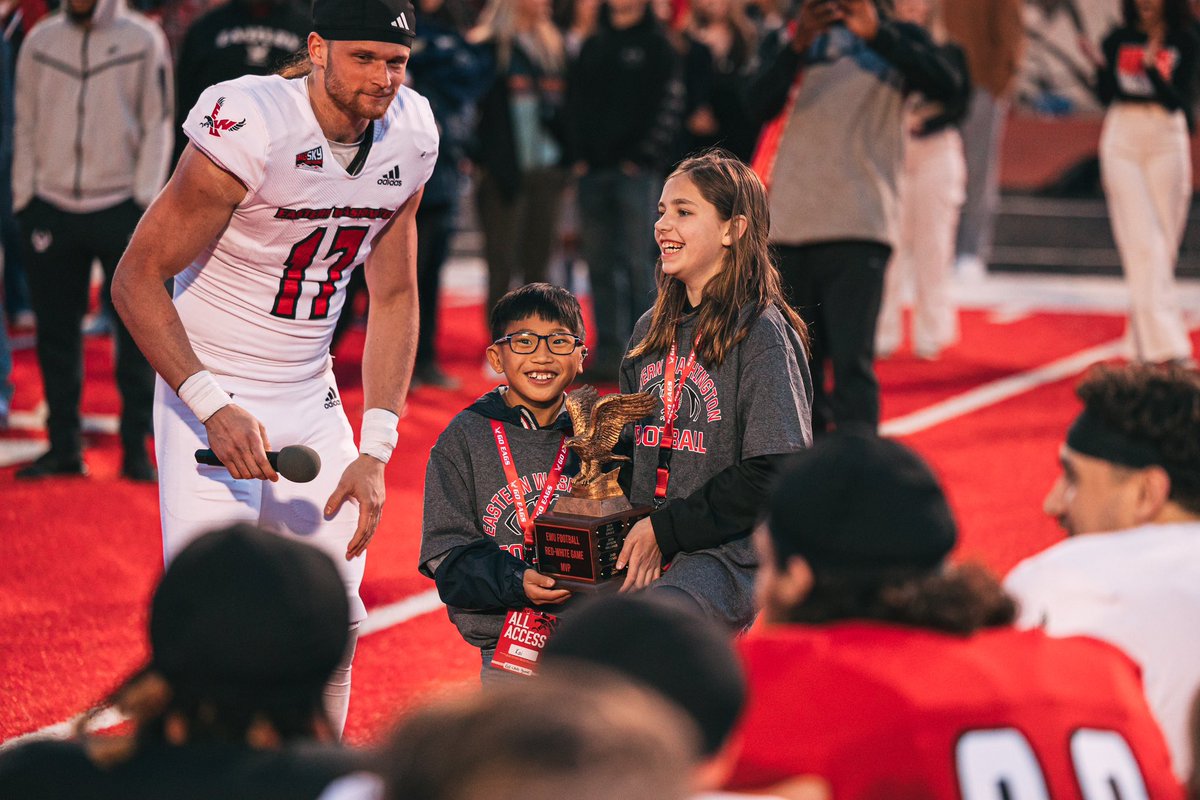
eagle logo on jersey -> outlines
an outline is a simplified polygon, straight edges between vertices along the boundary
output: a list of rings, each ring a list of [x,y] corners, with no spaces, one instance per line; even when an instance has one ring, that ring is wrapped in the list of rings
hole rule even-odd
[[[226,98],[223,96],[217,100],[212,112],[210,115],[205,115],[204,119],[200,124],[200,128],[208,128],[210,135],[219,137],[222,131],[227,131],[231,132],[239,130],[245,125],[245,118],[237,122],[227,119],[220,119],[219,115]]]

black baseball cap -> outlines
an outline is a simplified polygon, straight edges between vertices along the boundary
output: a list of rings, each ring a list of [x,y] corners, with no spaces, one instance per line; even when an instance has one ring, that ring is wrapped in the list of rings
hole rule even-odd
[[[151,668],[163,675],[171,685],[206,692],[252,691],[257,692],[286,691],[322,686],[344,655],[348,641],[349,609],[345,586],[332,559],[312,546],[243,523],[205,534],[187,546],[170,562],[155,592],[150,609]]]
[[[410,0],[313,0],[312,19],[314,31],[326,40],[343,40],[387,42],[411,47],[416,33],[414,8]]]
[[[902,568],[934,568],[940,565],[956,544],[956,525],[942,489],[932,471],[915,452],[894,440],[858,433],[836,433],[819,440],[812,448],[797,455],[781,478],[770,499],[767,522],[773,546],[781,561],[796,554],[816,569],[842,570]]]

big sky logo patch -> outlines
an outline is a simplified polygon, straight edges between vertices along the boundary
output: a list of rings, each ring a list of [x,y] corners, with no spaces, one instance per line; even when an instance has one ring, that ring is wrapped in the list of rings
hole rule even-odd
[[[295,155],[295,167],[299,169],[320,170],[323,168],[323,146],[319,146]]]

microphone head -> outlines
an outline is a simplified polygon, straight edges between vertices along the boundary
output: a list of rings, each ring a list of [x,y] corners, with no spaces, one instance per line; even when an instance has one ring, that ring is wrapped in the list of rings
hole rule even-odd
[[[278,473],[287,480],[298,483],[310,482],[318,475],[321,465],[320,458],[316,451],[309,447],[300,445],[284,446],[279,452],[276,467]]]

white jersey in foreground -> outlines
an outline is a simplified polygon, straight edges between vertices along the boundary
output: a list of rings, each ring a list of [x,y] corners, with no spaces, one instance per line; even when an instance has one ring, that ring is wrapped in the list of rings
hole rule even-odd
[[[249,189],[224,232],[175,280],[174,301],[193,347],[206,368],[214,373],[293,383],[321,375],[329,363],[328,349],[352,269],[363,264],[376,238],[399,209],[429,178],[438,153],[438,132],[427,100],[402,86],[384,117],[372,123],[372,146],[363,168],[353,177],[335,160],[310,104],[306,80],[251,76],[215,85],[204,92],[182,127],[192,144]]]
[[[1141,666],[1147,699],[1170,747],[1174,771],[1181,779],[1189,773],[1191,758],[1187,720],[1191,701],[1200,685],[1200,638],[1195,633],[1200,614],[1200,523],[1148,525],[1118,532],[1090,534],[1070,538],[1018,564],[1005,580],[1005,588],[1017,598],[1021,606],[1020,627],[1042,627],[1052,636],[1089,635],[1117,646]]]

